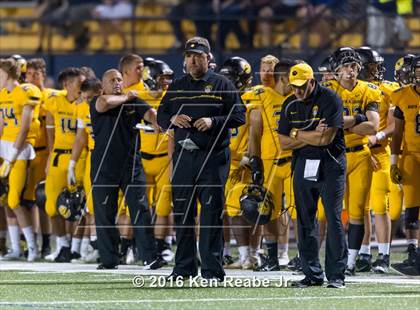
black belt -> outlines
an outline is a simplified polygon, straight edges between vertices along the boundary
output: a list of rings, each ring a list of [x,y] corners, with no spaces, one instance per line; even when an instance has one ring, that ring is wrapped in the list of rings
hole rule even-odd
[[[54,156],[53,165],[55,167],[59,166],[58,165],[59,156],[63,154],[71,154],[72,150],[70,149],[54,149],[53,152],[57,154]]]
[[[364,145],[357,145],[359,146],[350,147],[346,148],[346,153],[356,152],[361,151],[364,149]]]
[[[372,146],[369,148],[372,149],[383,147],[381,144],[376,144]]]
[[[168,153],[154,154],[147,153],[143,152],[141,152],[141,157],[146,160],[151,160],[157,158],[168,156]]]
[[[44,147],[36,147],[33,149],[37,152],[42,151],[47,149],[46,146],[42,146]]]
[[[278,166],[282,165],[288,162],[291,162],[292,161],[292,157],[290,156],[291,157],[287,157],[279,159],[274,160],[274,164]]]

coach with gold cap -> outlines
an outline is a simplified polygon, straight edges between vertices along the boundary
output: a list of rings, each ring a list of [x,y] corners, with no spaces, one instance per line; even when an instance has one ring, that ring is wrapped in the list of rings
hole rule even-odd
[[[282,149],[293,149],[292,167],[299,236],[298,247],[305,278],[293,284],[298,287],[319,286],[323,285],[324,275],[319,259],[319,250],[318,227],[316,219],[318,200],[322,199],[328,223],[326,246],[325,272],[329,288],[345,288],[344,275],[347,259],[347,248],[344,232],[341,221],[342,203],[344,195],[346,168],[344,134],[343,127],[343,106],[340,98],[331,90],[318,84],[314,77],[312,68],[307,63],[300,63],[291,68],[289,74],[289,81],[294,93],[283,104],[278,130]]]

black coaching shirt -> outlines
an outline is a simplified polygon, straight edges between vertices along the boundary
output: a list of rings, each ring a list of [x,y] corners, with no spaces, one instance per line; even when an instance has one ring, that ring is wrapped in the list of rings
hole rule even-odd
[[[195,127],[187,128],[181,128],[173,126],[175,137],[175,146],[179,147],[178,142],[187,138],[191,139],[201,150],[208,150],[214,146],[215,150],[221,149],[228,146],[230,141],[230,132],[229,128],[235,128],[239,127],[245,123],[245,107],[233,83],[223,76],[209,70],[201,79],[197,80],[193,79],[191,75],[187,74],[180,79],[174,81],[169,88],[158,109],[158,124],[164,129],[172,128],[171,117],[177,114],[185,114],[192,118],[191,125],[198,119],[204,117],[210,117],[213,121],[211,130],[200,132]]]
[[[97,97],[90,102],[90,108],[91,118],[95,143],[94,149],[92,152],[92,167],[96,172],[99,168],[101,173],[109,173],[113,175],[120,175],[128,165],[132,164],[134,154],[135,156],[140,148],[140,143],[139,130],[135,128],[135,125],[140,122],[144,115],[151,107],[146,103],[139,99],[128,101],[122,105],[102,113],[98,112],[95,107]]]
[[[307,145],[301,148],[293,150],[293,154],[299,156],[306,158],[322,158],[328,150],[332,156],[337,157],[345,152],[344,132],[343,127],[344,122],[343,117],[343,105],[341,99],[330,89],[320,85],[316,82],[315,88],[310,97],[303,101],[298,99],[293,95],[287,98],[283,104],[278,129],[279,134],[288,136],[292,128],[295,128],[307,131],[311,131],[315,130],[320,120],[325,118],[325,121],[328,127],[338,128],[337,132],[333,140],[329,145],[321,146],[315,146]]]

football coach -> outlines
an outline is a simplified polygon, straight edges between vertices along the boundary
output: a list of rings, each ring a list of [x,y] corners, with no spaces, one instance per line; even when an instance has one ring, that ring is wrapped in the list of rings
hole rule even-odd
[[[103,94],[90,102],[90,110],[95,144],[92,154],[91,168],[92,193],[99,251],[101,263],[97,269],[115,269],[120,259],[118,254],[119,234],[115,225],[118,208],[118,193],[121,188],[128,207],[133,228],[136,245],[142,252],[146,269],[156,269],[162,267],[164,263],[163,259],[157,255],[150,212],[146,192],[146,180],[139,153],[140,145],[139,131],[134,126],[143,118],[157,127],[156,120],[156,111],[143,101],[137,98],[137,93],[132,91],[122,95],[123,80],[120,72],[115,69],[110,69],[104,73],[102,80],[103,88]]]
[[[297,287],[320,286],[324,283],[324,274],[319,261],[319,249],[318,228],[316,217],[318,201],[321,196],[327,220],[326,254],[325,269],[329,288],[344,288],[344,274],[347,261],[347,248],[344,232],[341,221],[341,216],[345,184],[346,167],[344,133],[343,128],[343,105],[338,96],[331,90],[318,84],[314,77],[312,68],[307,63],[301,63],[291,67],[289,74],[289,81],[294,93],[283,103],[278,130],[282,149],[293,149],[292,172],[298,227],[298,247],[305,278],[295,283]]]
[[[197,199],[200,203],[201,208],[199,219],[200,230],[199,237],[199,249],[201,260],[201,274],[202,278],[223,280],[225,275],[222,265],[223,239],[223,227],[224,189],[229,170],[230,160],[229,142],[230,138],[230,128],[237,128],[245,123],[245,108],[233,84],[226,78],[208,69],[210,47],[207,39],[200,37],[194,37],[186,42],[184,56],[187,73],[182,77],[171,84],[158,109],[157,123],[164,129],[174,129],[175,150],[172,158],[173,162],[172,189],[177,247],[172,277],[187,277],[197,275],[198,271],[196,240],[194,225],[197,212]]]

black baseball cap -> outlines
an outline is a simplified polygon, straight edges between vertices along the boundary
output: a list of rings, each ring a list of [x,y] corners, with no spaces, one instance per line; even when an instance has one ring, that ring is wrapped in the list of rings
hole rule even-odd
[[[210,52],[210,45],[207,39],[202,37],[193,37],[186,42],[184,52],[204,53],[209,54]]]

